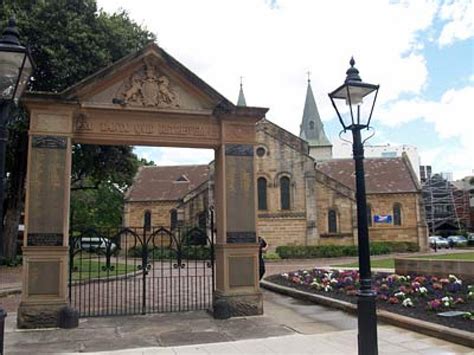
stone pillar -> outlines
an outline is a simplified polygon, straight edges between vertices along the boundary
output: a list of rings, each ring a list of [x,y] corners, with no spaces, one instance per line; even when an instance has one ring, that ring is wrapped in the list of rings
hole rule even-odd
[[[258,256],[258,247],[256,235],[256,205],[253,145],[249,144],[224,144],[216,150],[215,184],[216,194],[215,198],[217,219],[216,268],[216,290],[214,296],[214,313],[216,317],[258,315],[263,313],[263,306],[262,295],[259,289]]]
[[[316,203],[317,199],[316,188],[316,174],[314,166],[308,166],[305,173],[305,189],[306,211],[306,245],[318,245],[320,241],[320,237],[318,232],[317,223],[317,207]],[[312,160],[310,164],[314,163]]]
[[[55,134],[35,134],[35,127],[50,128],[56,125],[42,125],[38,123],[39,118],[32,114],[30,133],[26,195],[25,235],[23,249],[23,283],[22,298],[17,316],[18,328],[33,328],[58,327],[61,310],[68,304],[67,295],[69,212],[71,161],[71,136]],[[70,122],[67,116],[63,118],[65,122]],[[61,118],[59,122],[64,123]]]
[[[424,207],[422,198],[420,193],[415,196],[415,207],[417,231],[417,239],[420,250],[424,252],[429,251],[429,247],[428,238],[429,235],[428,228],[424,215]]]

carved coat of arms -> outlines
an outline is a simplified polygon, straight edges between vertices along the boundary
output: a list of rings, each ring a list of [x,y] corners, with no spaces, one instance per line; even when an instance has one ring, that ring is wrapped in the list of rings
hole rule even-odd
[[[125,103],[130,105],[137,106],[167,108],[176,108],[180,106],[177,95],[171,86],[168,77],[159,73],[156,67],[151,62],[145,62],[144,67],[140,71],[133,74],[122,88],[120,96],[124,99]]]

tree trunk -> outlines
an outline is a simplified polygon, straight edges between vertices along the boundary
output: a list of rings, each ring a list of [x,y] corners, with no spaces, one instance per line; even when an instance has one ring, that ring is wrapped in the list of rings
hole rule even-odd
[[[20,130],[12,134],[12,146],[11,146],[14,156],[12,167],[8,180],[8,189],[5,207],[4,244],[5,258],[12,259],[16,256],[17,250],[17,243],[19,231],[19,225],[23,204],[25,192],[25,180],[27,168],[27,156],[28,136],[26,130]]]

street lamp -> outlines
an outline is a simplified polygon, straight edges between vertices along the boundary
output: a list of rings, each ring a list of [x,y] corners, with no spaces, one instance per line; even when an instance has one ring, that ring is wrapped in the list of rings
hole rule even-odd
[[[0,41],[0,257],[4,255],[3,214],[3,207],[5,184],[5,158],[7,138],[7,125],[12,102],[16,104],[23,92],[30,77],[33,67],[31,57],[28,49],[21,45],[19,41],[19,35],[14,18],[10,18],[7,28],[3,32]]]
[[[364,150],[361,135],[361,130],[370,128],[370,122],[378,92],[379,86],[362,82],[358,70],[354,67],[355,61],[351,58],[350,63],[351,67],[347,69],[345,83],[329,94],[332,103],[345,133],[348,130],[352,131],[353,141],[353,158],[355,162],[358,241],[360,287],[358,293],[358,354],[363,355],[373,355],[378,354],[377,335],[376,302],[376,292],[372,289],[367,211],[364,168],[363,162],[364,156]]]
[[[33,67],[32,61],[28,49],[20,45],[19,39],[19,35],[14,18],[11,18],[6,29],[4,30],[0,39],[0,257],[4,256],[3,209],[5,182],[5,159],[7,139],[7,124],[12,101],[15,105],[22,94],[30,77]],[[6,313],[0,306],[0,355],[3,354],[4,325]]]

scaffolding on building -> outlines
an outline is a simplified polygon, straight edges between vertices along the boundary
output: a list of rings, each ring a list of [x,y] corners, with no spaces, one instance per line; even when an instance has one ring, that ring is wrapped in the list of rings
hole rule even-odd
[[[431,175],[431,167],[426,167],[422,166],[420,169],[422,192],[426,221],[431,234],[443,232],[465,230],[469,221],[469,198],[465,191],[457,188],[450,180],[451,175],[444,173]]]

